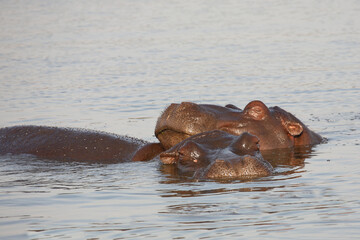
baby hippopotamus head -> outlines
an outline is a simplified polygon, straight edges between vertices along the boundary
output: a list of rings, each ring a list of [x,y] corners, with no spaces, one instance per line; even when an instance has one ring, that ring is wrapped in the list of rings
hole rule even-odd
[[[264,160],[259,150],[259,138],[246,132],[238,136],[232,135],[223,131],[217,130],[213,130],[195,135],[183,141],[164,152],[160,154],[160,159],[163,164],[175,164],[180,171],[184,173],[193,172],[195,178],[208,178],[212,179],[235,178],[242,178],[266,176],[271,175],[273,171],[272,167],[268,162]]]

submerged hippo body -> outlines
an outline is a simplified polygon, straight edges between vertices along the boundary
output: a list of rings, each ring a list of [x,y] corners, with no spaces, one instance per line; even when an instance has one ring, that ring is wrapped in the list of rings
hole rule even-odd
[[[223,131],[217,130],[213,130],[195,135],[183,141],[164,152],[160,154],[160,159],[163,164],[174,164],[183,173],[189,172],[194,174],[193,176],[197,178],[209,178],[213,179],[232,178],[242,178],[266,176],[271,175],[273,170],[272,166],[264,159],[259,151],[258,138],[248,133],[244,133],[239,136],[232,135]]]
[[[78,129],[40,126],[15,126],[0,129],[0,154],[5,154],[9,153],[16,154],[31,154],[41,158],[70,161],[105,163],[114,163],[130,161],[138,161],[151,159],[164,149],[158,144],[153,144],[134,138],[101,132]]]
[[[165,164],[175,164],[184,173],[193,172],[197,178],[233,178],[265,176],[272,174],[272,166],[264,160],[259,152],[258,138],[247,133],[237,136],[217,130],[202,133],[189,138],[178,144],[165,152],[159,143],[148,143],[138,139],[101,132],[78,129],[40,126],[15,126],[0,129],[0,154],[31,154],[40,158],[67,161],[76,161],[92,163],[113,163],[148,160],[153,159],[160,153],[160,160]]]
[[[309,129],[298,119],[290,113],[276,106],[268,108],[265,104],[260,101],[252,101],[242,110],[233,105],[228,105],[225,107],[214,105],[198,104],[186,102],[179,104],[171,104],[163,113],[159,118],[156,125],[155,134],[165,149],[168,149],[187,138],[191,136],[199,133],[216,129],[225,131],[232,134],[237,135],[248,132],[256,136],[260,139],[260,150],[264,150],[280,148],[287,148],[297,146],[318,144],[322,141],[322,137]]]

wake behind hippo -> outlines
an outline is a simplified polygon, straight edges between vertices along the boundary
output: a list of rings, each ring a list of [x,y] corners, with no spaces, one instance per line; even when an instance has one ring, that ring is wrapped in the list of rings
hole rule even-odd
[[[272,166],[268,162],[264,160],[259,150],[259,139],[255,136],[248,133],[243,133],[239,136],[235,136],[220,130],[214,130],[195,135],[181,142],[164,152],[160,154],[160,159],[163,164],[174,164],[183,173],[193,173],[193,177],[198,178],[223,179],[244,178],[250,178],[255,177],[268,176],[272,174],[273,170]]]
[[[251,102],[242,110],[233,105],[228,105],[224,107],[216,105],[198,104],[188,102],[184,102],[180,104],[171,104],[158,119],[155,130],[155,134],[165,149],[168,149],[187,138],[191,136],[199,133],[216,129],[225,131],[232,134],[237,135],[248,132],[256,136],[260,139],[260,150],[264,150],[317,144],[322,142],[322,137],[309,129],[309,128],[293,115],[277,106],[268,108],[263,102],[255,100]]]

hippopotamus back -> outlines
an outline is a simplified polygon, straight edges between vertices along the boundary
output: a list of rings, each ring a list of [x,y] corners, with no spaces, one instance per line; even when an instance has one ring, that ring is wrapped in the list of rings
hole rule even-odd
[[[12,153],[13,154],[31,154],[41,158],[61,160],[90,162],[109,163],[113,163],[130,161],[137,150],[147,142],[129,137],[101,132],[78,129],[40,126],[15,126],[0,129],[0,154]]]

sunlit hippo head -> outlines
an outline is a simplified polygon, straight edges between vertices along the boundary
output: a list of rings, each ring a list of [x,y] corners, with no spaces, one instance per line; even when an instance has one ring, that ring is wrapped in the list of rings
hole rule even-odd
[[[186,173],[193,172],[195,177],[200,178],[222,179],[223,178],[243,178],[265,176],[271,175],[273,170],[270,164],[264,160],[259,150],[259,139],[255,136],[245,132],[238,136],[232,135],[223,131],[217,130],[213,130],[195,135],[183,141],[164,152],[160,154],[160,159],[163,164],[175,164],[180,171]]]
[[[191,136],[199,133],[216,129],[225,131],[235,135],[240,135],[246,131],[258,137],[261,141],[260,150],[274,149],[279,148],[286,148],[296,146],[317,144],[322,141],[322,137],[309,129],[298,119],[293,115],[277,106],[268,108],[263,102],[255,100],[247,104],[243,110],[233,105],[228,105],[224,107],[216,105],[198,104],[188,102],[184,102],[180,104],[171,104],[162,114],[159,118],[155,130],[155,135],[166,149],[170,148],[178,143]]]

